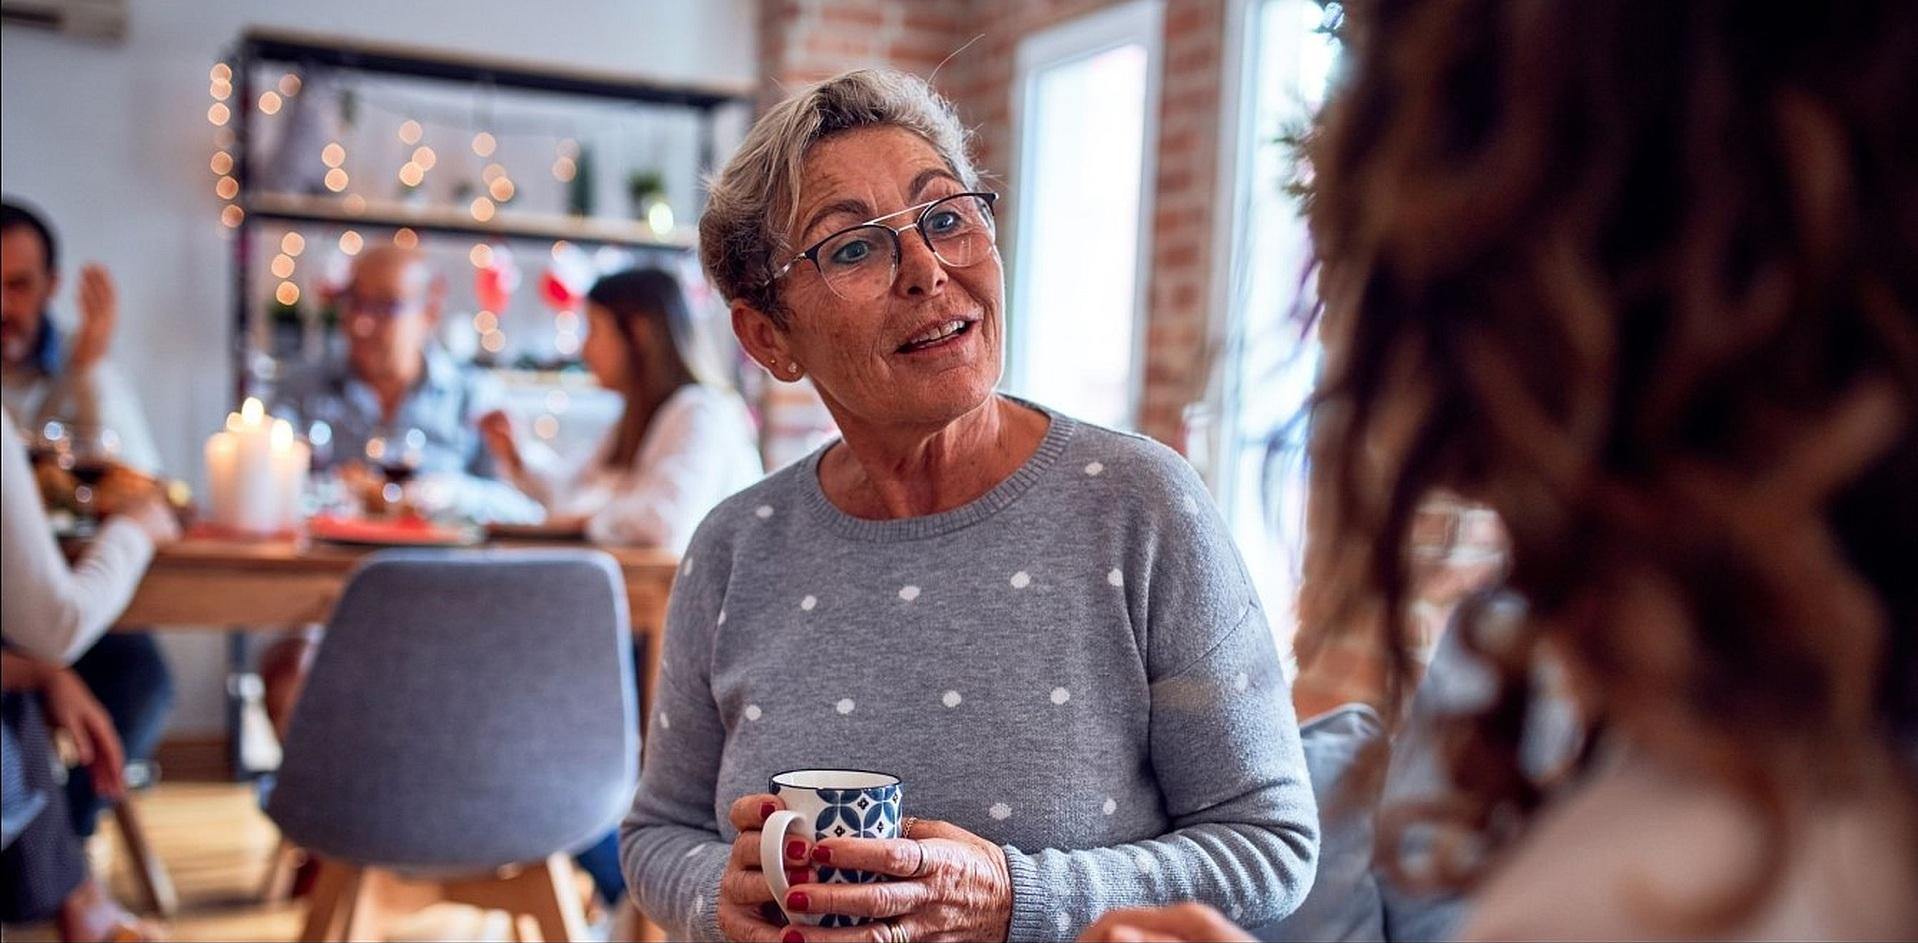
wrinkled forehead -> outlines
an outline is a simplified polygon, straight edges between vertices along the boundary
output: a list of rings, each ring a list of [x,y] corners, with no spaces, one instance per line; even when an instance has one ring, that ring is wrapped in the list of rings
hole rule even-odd
[[[797,198],[786,219],[785,233],[798,240],[814,230],[859,223],[918,201],[942,180],[948,185],[964,185],[952,166],[925,138],[907,129],[886,125],[843,131],[820,139],[807,149],[798,174]]]
[[[376,250],[362,255],[355,263],[350,287],[353,294],[360,297],[414,298],[423,295],[432,284],[433,273],[424,256],[417,253],[396,250]]]

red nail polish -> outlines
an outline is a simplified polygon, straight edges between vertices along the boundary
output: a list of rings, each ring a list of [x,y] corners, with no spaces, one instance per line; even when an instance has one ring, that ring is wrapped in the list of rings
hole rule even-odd
[[[787,909],[793,911],[806,912],[809,908],[809,897],[805,892],[793,891],[787,895]]]
[[[805,943],[805,938],[798,930],[788,930],[782,937],[782,943]]]
[[[806,859],[806,842],[799,840],[791,840],[786,847],[786,857],[791,860],[802,861]]]
[[[788,886],[803,884],[811,882],[811,875],[809,869],[791,869],[785,872]]]
[[[831,861],[831,850],[823,847],[816,847],[812,850],[811,857],[814,862],[828,865]]]
[[[775,804],[771,802],[766,802],[761,804],[760,809],[760,816],[763,822],[777,810]]]

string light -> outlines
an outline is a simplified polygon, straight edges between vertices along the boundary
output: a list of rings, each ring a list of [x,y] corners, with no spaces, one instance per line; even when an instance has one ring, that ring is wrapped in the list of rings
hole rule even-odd
[[[409,161],[401,167],[397,177],[401,183],[409,187],[416,187],[420,185],[424,176],[424,169],[417,162]]]
[[[231,200],[237,195],[239,187],[237,180],[230,176],[222,176],[216,184],[215,192],[218,197],[224,200]]]
[[[473,246],[469,253],[469,259],[476,268],[487,268],[492,264],[494,256],[493,251],[490,246],[484,243],[478,243]]]
[[[482,170],[482,180],[490,184],[493,181],[502,177],[506,176],[506,169],[502,164],[495,162],[487,164]]]
[[[207,117],[210,123],[217,127],[226,125],[230,117],[230,111],[227,105],[216,102],[209,107]]]
[[[497,316],[493,312],[485,310],[480,310],[474,315],[473,326],[475,331],[483,335],[492,333],[497,330],[498,324]]]
[[[542,439],[550,440],[556,437],[559,427],[557,418],[549,414],[543,414],[537,418],[533,424],[534,433]]]
[[[496,329],[482,335],[480,342],[482,348],[491,353],[498,353],[504,350],[506,340],[504,334]]]
[[[653,203],[647,210],[647,219],[648,225],[655,235],[663,237],[672,231],[675,225],[675,219],[671,206],[662,199]]]
[[[572,157],[561,156],[557,158],[552,167],[552,173],[556,180],[563,182],[570,182],[575,178],[577,171],[576,163]]]
[[[338,168],[342,166],[346,155],[345,150],[341,144],[335,141],[324,146],[321,153],[321,160],[328,168]]]
[[[233,168],[234,162],[231,154],[225,151],[216,151],[212,157],[209,165],[212,172],[218,175],[227,175]]]
[[[346,189],[350,178],[343,169],[336,167],[329,170],[324,177],[324,184],[330,190],[337,193]]]
[[[571,248],[571,244],[565,240],[558,240],[553,243],[551,251],[552,257],[556,260],[560,259]]]
[[[419,122],[412,119],[408,119],[400,125],[398,132],[399,138],[402,142],[408,145],[418,144],[422,136],[423,130]]]
[[[230,82],[232,75],[231,69],[225,62],[216,62],[212,67],[210,73],[210,80],[217,82]]]
[[[483,222],[491,220],[495,213],[495,204],[486,197],[476,197],[470,205],[470,213],[476,221]]]
[[[275,277],[283,279],[289,278],[295,270],[295,260],[290,256],[283,253],[275,256],[271,263],[270,270]]]
[[[218,101],[224,101],[229,98],[233,90],[230,83],[216,80],[209,85],[209,93],[211,97]]]
[[[339,248],[342,253],[349,256],[357,255],[363,246],[363,239],[357,231],[349,229],[343,232],[339,239]]]
[[[481,131],[472,139],[472,148],[475,154],[481,157],[490,157],[495,151],[497,144],[495,137],[489,132]]]
[[[561,333],[577,333],[579,321],[578,316],[575,312],[568,310],[563,310],[555,314],[555,329]]]
[[[290,281],[281,281],[275,292],[275,299],[284,306],[292,306],[299,300],[300,294],[299,287]]]
[[[515,193],[515,187],[513,183],[508,177],[501,176],[494,179],[489,186],[489,193],[494,200],[501,203],[511,200]]]
[[[410,228],[402,227],[393,234],[392,241],[395,245],[403,249],[412,249],[418,246],[419,238],[416,232]]]
[[[435,151],[429,146],[422,145],[414,150],[412,157],[412,162],[418,164],[422,170],[430,171],[435,166],[437,159]]]
[[[290,72],[283,75],[278,83],[278,88],[282,94],[289,97],[297,95],[301,89],[303,84],[301,78],[296,74]]]
[[[555,351],[563,356],[571,356],[578,353],[580,349],[580,341],[577,335],[572,333],[561,333],[556,335],[555,342]]]
[[[276,92],[269,90],[260,95],[258,107],[261,112],[267,115],[277,114],[282,104],[281,96]]]
[[[230,228],[237,228],[244,219],[244,212],[240,206],[229,204],[222,209],[221,220],[224,225]]]
[[[283,237],[281,243],[281,251],[289,256],[296,257],[300,255],[305,247],[304,237],[298,232],[288,231]]]

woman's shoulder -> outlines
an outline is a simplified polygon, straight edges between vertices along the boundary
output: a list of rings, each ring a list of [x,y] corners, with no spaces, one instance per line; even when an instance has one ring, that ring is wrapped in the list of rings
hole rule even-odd
[[[1067,446],[1063,462],[1067,473],[1107,482],[1113,487],[1142,498],[1199,498],[1205,494],[1205,485],[1189,462],[1175,450],[1156,440],[1141,434],[1118,430],[1067,417],[1055,411],[1047,411],[1053,420],[1073,423],[1073,433]]]
[[[809,473],[810,463],[802,459],[768,474],[721,500],[700,524],[689,546],[695,549],[736,542],[747,527],[759,529],[777,517],[796,513],[803,498],[804,475]]]

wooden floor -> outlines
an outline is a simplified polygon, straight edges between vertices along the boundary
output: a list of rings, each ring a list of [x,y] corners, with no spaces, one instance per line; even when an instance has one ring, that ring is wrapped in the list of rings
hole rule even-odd
[[[259,893],[269,860],[277,847],[278,833],[260,811],[251,788],[240,784],[167,782],[143,794],[136,801],[154,845],[173,878],[180,898],[180,916],[162,924],[172,940],[237,941],[296,940],[304,920],[304,902],[268,906],[260,903]],[[403,941],[424,940],[503,941],[516,939],[507,915],[443,903],[414,914],[393,927],[389,939]],[[101,832],[89,849],[98,873],[109,873],[114,891],[124,903],[139,900],[110,816],[102,816]],[[6,941],[57,940],[51,925],[8,926],[3,934]]]

